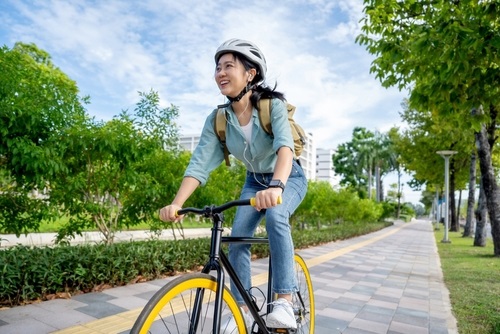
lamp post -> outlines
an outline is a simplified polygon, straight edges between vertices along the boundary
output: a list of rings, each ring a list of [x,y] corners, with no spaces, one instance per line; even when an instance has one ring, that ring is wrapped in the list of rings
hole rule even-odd
[[[453,155],[457,153],[456,151],[444,150],[440,151],[435,152],[445,159],[445,220],[444,237],[442,241],[440,242],[445,243],[449,243],[451,242],[448,237],[449,215],[449,158]]]

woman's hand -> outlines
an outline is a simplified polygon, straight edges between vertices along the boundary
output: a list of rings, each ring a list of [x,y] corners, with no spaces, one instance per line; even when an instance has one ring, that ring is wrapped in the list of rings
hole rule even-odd
[[[259,211],[263,209],[266,209],[278,205],[278,199],[280,195],[281,197],[282,192],[282,188],[269,188],[264,190],[263,190],[256,193],[255,200],[256,200],[255,209]]]
[[[160,209],[159,213],[159,217],[161,221],[167,222],[171,221],[171,222],[175,221],[175,222],[179,221],[183,218],[183,214],[182,216],[177,216],[176,214],[181,208],[181,207],[175,204],[171,204]]]

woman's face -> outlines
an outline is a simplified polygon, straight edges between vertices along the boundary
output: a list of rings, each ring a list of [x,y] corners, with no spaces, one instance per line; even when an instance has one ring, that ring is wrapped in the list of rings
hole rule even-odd
[[[251,80],[253,69],[247,71],[241,62],[231,53],[227,53],[222,55],[219,60],[215,70],[215,80],[222,94],[231,97],[236,97]]]

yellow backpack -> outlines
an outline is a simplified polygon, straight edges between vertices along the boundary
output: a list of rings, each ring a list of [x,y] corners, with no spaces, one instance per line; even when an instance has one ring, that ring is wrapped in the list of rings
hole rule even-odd
[[[287,102],[286,105],[288,112],[288,118],[291,129],[294,142],[294,153],[297,160],[300,156],[306,143],[306,134],[302,127],[294,121],[293,116],[295,111],[295,107]],[[224,152],[224,156],[227,166],[230,166],[229,156],[229,152],[226,145],[226,133],[227,119],[225,114],[226,110],[223,108],[219,108],[217,112],[214,127],[215,132],[223,146]],[[260,123],[265,132],[273,137],[271,121],[271,99],[261,99],[258,104],[257,107]]]

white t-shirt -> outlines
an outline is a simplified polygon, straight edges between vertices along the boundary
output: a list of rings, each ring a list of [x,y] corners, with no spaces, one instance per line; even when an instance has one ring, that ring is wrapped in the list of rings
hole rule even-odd
[[[251,141],[252,133],[252,127],[253,123],[252,122],[248,122],[248,124],[243,126],[241,126],[241,128],[243,132],[247,142],[249,142]]]

